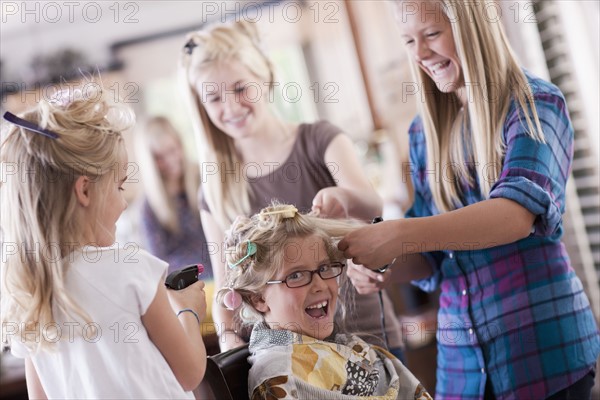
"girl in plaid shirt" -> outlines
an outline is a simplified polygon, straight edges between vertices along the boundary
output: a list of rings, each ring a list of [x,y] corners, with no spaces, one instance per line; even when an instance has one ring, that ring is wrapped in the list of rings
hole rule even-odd
[[[402,281],[411,281],[426,291],[441,289],[438,323],[438,361],[436,399],[497,399],[589,398],[595,375],[594,367],[600,351],[600,336],[590,305],[561,241],[566,182],[570,173],[573,150],[573,130],[564,97],[557,87],[520,69],[498,20],[490,18],[491,1],[446,0],[442,1],[396,1],[403,40],[411,57],[414,76],[422,91],[420,110],[410,129],[410,168],[416,196],[404,219],[380,223],[351,232],[338,245],[348,258],[364,266],[347,271],[360,293],[377,291],[391,275]],[[371,270],[392,262],[392,269],[381,278]]]

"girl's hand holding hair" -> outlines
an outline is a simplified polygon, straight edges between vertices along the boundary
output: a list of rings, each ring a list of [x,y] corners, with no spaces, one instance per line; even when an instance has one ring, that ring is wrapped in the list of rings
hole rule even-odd
[[[391,263],[394,259],[402,254],[402,246],[397,245],[402,242],[399,236],[400,228],[399,226],[402,220],[392,220],[366,226],[358,229],[348,234],[339,242],[338,246],[339,250],[343,252],[345,257],[352,260],[354,264],[360,264],[369,269],[377,269]]]
[[[374,293],[385,288],[390,282],[390,277],[392,276],[392,272],[391,268],[387,269],[384,273],[380,273],[367,268],[361,265],[355,265],[352,261],[348,261],[347,266],[347,275],[358,293],[362,295]]]
[[[312,203],[312,212],[316,215],[325,218],[349,218],[349,207],[348,207],[350,196],[347,190],[338,186],[322,188],[315,196]]]
[[[326,150],[324,158],[338,186],[323,188],[314,196],[312,211],[321,217],[336,218],[346,218],[351,217],[367,221],[371,220],[382,213],[383,202],[364,173],[351,140],[348,136],[341,134],[333,139]]]

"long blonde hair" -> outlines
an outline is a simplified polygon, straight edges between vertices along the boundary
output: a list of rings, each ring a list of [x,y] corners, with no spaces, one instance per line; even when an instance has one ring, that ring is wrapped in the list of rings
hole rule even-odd
[[[201,177],[206,186],[205,194],[207,203],[218,224],[224,229],[239,215],[247,215],[250,211],[249,188],[245,179],[230,179],[226,173],[241,170],[241,160],[235,148],[233,139],[214,125],[210,119],[203,105],[197,88],[200,83],[200,73],[209,68],[213,68],[221,62],[239,61],[261,80],[269,83],[269,90],[272,90],[273,80],[273,66],[262,50],[257,29],[252,23],[241,21],[235,23],[215,25],[204,30],[190,33],[187,38],[187,43],[182,52],[180,66],[185,92],[190,104],[190,112],[202,152],[202,162],[215,166],[218,170],[218,174],[207,174]]]
[[[177,203],[168,195],[165,183],[161,176],[152,152],[152,145],[163,136],[171,136],[178,144],[182,154],[182,183],[187,201],[192,210],[198,210],[199,169],[197,164],[190,162],[185,155],[181,137],[170,121],[165,116],[156,116],[146,120],[136,131],[136,156],[140,163],[140,169],[147,201],[151,209],[156,216],[161,226],[172,233],[178,233],[180,229],[177,211]]]
[[[492,20],[487,11],[494,6],[494,0],[485,0],[474,2],[467,0],[437,0],[441,6],[441,10],[450,21],[457,54],[462,66],[465,84],[474,87],[469,93],[467,112],[470,133],[465,133],[460,124],[455,124],[461,109],[460,102],[455,93],[443,93],[436,86],[435,82],[409,57],[413,74],[426,99],[419,103],[427,144],[427,170],[438,170],[437,178],[429,183],[435,203],[440,213],[462,207],[461,182],[467,182],[473,187],[478,179],[482,196],[487,197],[493,184],[498,180],[501,171],[505,148],[503,137],[504,124],[512,99],[517,101],[520,112],[524,117],[529,135],[539,141],[544,141],[543,135],[533,97],[527,78],[518,63],[499,20]],[[472,163],[477,167],[476,177],[472,176],[467,163]],[[463,146],[472,153],[472,158],[468,160]],[[449,174],[439,172],[447,170]]]
[[[225,246],[226,264],[233,267],[226,267],[225,275],[226,287],[220,289],[216,294],[217,303],[224,306],[224,297],[232,288],[242,296],[242,305],[237,311],[242,321],[248,323],[263,321],[263,315],[254,308],[254,302],[264,289],[267,281],[272,279],[282,270],[285,263],[285,252],[286,244],[295,239],[300,239],[315,235],[322,240],[330,260],[335,261],[344,260],[343,254],[337,249],[336,240],[365,223],[359,221],[326,219],[306,214],[300,214],[293,205],[273,203],[250,218],[246,217],[238,217],[226,233]],[[256,253],[247,258],[249,241],[256,247]],[[349,290],[341,290],[342,294],[352,292]],[[349,283],[342,279],[342,286]],[[340,303],[343,309],[343,298]]]
[[[4,170],[15,170],[16,174],[7,174],[0,184],[2,203],[1,225],[3,246],[1,303],[3,327],[7,324],[15,324],[23,331],[37,331],[55,322],[55,311],[65,315],[77,314],[89,323],[88,314],[74,303],[65,289],[65,278],[70,265],[71,254],[83,246],[82,237],[86,225],[97,223],[96,219],[89,221],[78,218],[77,202],[73,186],[78,177],[87,176],[99,185],[94,195],[103,197],[104,188],[114,177],[124,146],[121,132],[130,127],[134,119],[132,111],[110,104],[108,94],[98,90],[60,92],[51,100],[42,99],[36,107],[24,113],[22,118],[58,135],[57,139],[48,138],[16,125],[8,124],[0,150],[0,158]],[[51,347],[51,343],[33,335],[23,335],[19,339],[33,351]],[[11,344],[3,329],[3,345]],[[3,251],[14,245],[13,251]]]

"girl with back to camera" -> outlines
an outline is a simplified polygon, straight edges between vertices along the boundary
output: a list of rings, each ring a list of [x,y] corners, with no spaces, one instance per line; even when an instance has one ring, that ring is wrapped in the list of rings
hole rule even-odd
[[[116,222],[127,205],[122,193],[128,166],[127,153],[122,134],[135,122],[131,111],[110,102],[101,89],[95,90],[59,92],[50,100],[42,99],[36,107],[19,117],[7,112],[4,117],[10,123],[1,146],[1,164],[16,174],[7,175],[0,187],[2,202],[2,241],[8,252],[3,250],[1,299],[2,307],[2,343],[11,347],[12,354],[25,359],[28,393],[31,398],[193,398],[191,391],[199,384],[205,372],[206,356],[199,328],[206,307],[202,281],[178,292],[167,291],[163,283],[167,264],[145,252],[114,246]]]
[[[490,20],[486,11],[495,6],[492,1],[445,0],[441,1],[395,1],[403,39],[412,61],[414,76],[423,94],[419,112],[410,129],[410,154],[415,200],[405,219],[385,222],[349,233],[338,245],[347,257],[372,269],[396,260],[389,274],[400,281],[414,280],[423,290],[441,289],[438,323],[438,361],[436,398],[535,399],[590,399],[595,373],[595,364],[600,351],[600,336],[587,298],[561,241],[566,182],[570,172],[573,149],[573,131],[564,97],[557,87],[520,69],[502,29],[501,21]],[[379,290],[371,271],[350,277],[361,291]]]
[[[225,230],[238,215],[251,215],[269,204],[274,199],[295,205],[302,211],[312,211],[324,217],[352,217],[369,220],[381,214],[382,202],[363,173],[349,138],[336,127],[324,121],[311,124],[294,125],[279,119],[269,107],[269,93],[274,87],[273,66],[261,49],[255,25],[244,22],[218,25],[190,34],[184,48],[181,61],[186,87],[192,106],[191,114],[204,152],[201,156],[203,168],[203,191],[206,202],[202,206],[201,215],[207,238],[210,242],[221,244]],[[355,330],[381,336],[378,299],[376,295],[356,297],[356,314],[350,320]],[[214,307],[214,319],[219,325],[220,343],[223,350],[241,345],[243,341],[238,337],[231,312]],[[401,346],[400,327],[388,297],[384,295],[386,303],[387,333],[392,350],[399,356]],[[222,287],[225,269],[221,251],[212,258],[216,287]],[[330,172],[329,166],[335,167],[335,176]]]
[[[255,323],[250,340],[249,397],[253,399],[289,398],[304,399],[354,399],[373,396],[382,399],[432,399],[425,389],[397,358],[382,348],[368,344],[356,336],[344,334],[336,329],[334,316],[341,289],[338,280],[348,283],[344,275],[345,263],[334,243],[334,238],[343,235],[356,226],[355,222],[320,218],[299,213],[295,206],[275,204],[250,217],[238,217],[227,232],[226,243],[227,270],[226,275],[227,286],[218,292],[216,301],[225,306],[236,309],[245,322]]]

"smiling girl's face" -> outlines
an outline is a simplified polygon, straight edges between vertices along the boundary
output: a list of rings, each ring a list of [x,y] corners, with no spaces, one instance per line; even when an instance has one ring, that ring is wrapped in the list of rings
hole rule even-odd
[[[395,5],[402,37],[406,47],[418,66],[433,80],[440,91],[446,93],[451,93],[465,86],[464,78],[461,63],[456,51],[454,39],[450,22],[444,12],[442,3],[437,1],[398,1]]]
[[[233,139],[242,139],[254,136],[260,129],[265,117],[268,113],[268,106],[267,102],[269,87],[268,82],[264,82],[250,71],[245,65],[235,59],[228,62],[221,61],[201,72],[196,88],[203,106],[214,125]]]
[[[267,285],[262,294],[262,300],[254,306],[263,313],[265,320],[272,329],[286,329],[322,340],[331,335],[334,327],[334,316],[336,308],[338,295],[338,282],[336,277],[324,280],[316,273],[312,275],[312,281],[306,286],[290,288],[284,283]],[[312,235],[307,237],[292,239],[286,243],[285,249],[284,266],[273,279],[278,280],[292,279],[296,278],[295,271],[314,271],[320,268],[322,272],[331,262],[322,238],[316,235]]]

